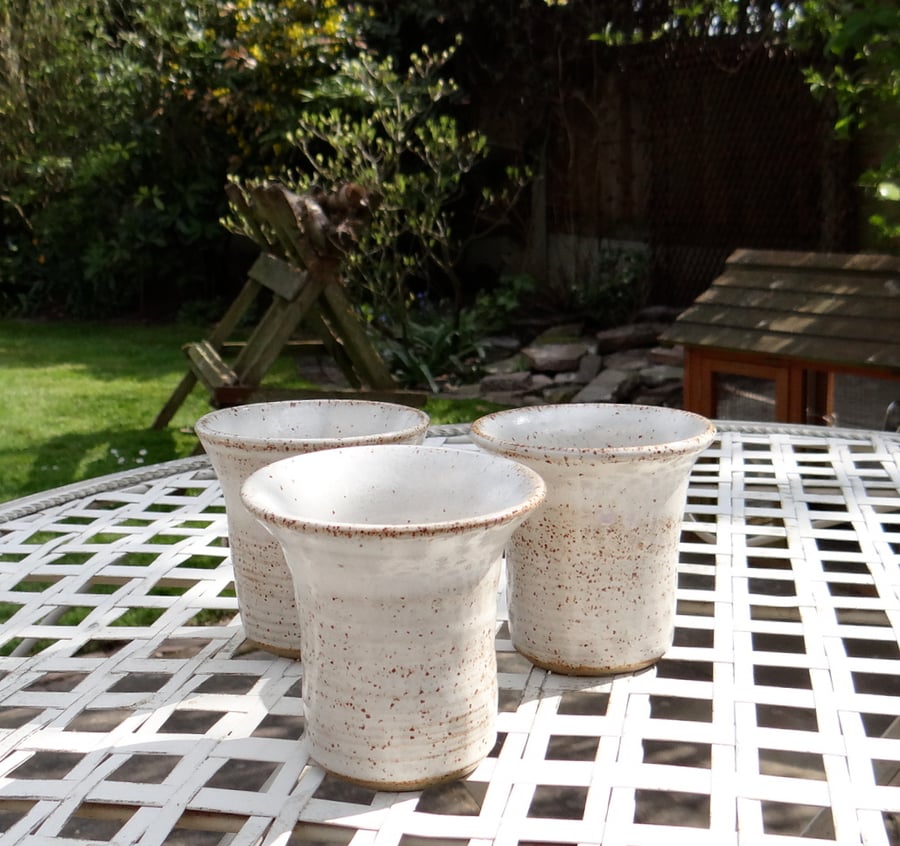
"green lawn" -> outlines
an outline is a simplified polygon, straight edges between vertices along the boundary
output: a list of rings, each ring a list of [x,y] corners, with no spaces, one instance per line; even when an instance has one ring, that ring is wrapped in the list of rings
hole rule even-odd
[[[0,320],[0,501],[124,469],[190,455],[198,444],[192,428],[197,418],[209,410],[207,394],[197,387],[165,429],[154,431],[150,425],[186,370],[181,344],[206,336],[205,328],[185,325],[94,324]],[[457,422],[492,409],[485,404],[434,399],[426,407],[434,422]],[[293,381],[293,362],[287,357],[281,360],[266,383],[286,385]]]

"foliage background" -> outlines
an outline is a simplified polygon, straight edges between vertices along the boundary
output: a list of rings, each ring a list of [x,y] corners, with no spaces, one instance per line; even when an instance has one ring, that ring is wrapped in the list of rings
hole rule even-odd
[[[880,203],[871,217],[891,249],[897,244],[896,202],[900,199],[897,104],[900,88],[900,8],[875,0],[766,3],[742,1],[624,3],[608,0],[500,0],[493,2],[434,0],[145,0],[0,0],[0,311],[7,314],[172,317],[174,312],[200,317],[216,315],[235,290],[252,255],[218,223],[226,211],[222,188],[229,175],[249,179],[312,172],[302,144],[292,142],[307,116],[333,105],[349,60],[364,51],[375,64],[389,60],[401,76],[424,44],[436,55],[462,40],[444,71],[458,82],[457,95],[434,104],[431,115],[462,141],[478,128],[480,87],[512,80],[530,92],[516,144],[517,166],[539,160],[548,125],[561,118],[555,93],[561,78],[586,61],[600,70],[628,43],[706,38],[742,38],[788,45],[808,58],[807,80],[811,90],[831,103],[837,132],[851,137],[862,129],[880,128],[888,139],[883,157],[866,168],[861,181]],[[509,148],[492,147],[463,189],[443,197],[452,213],[476,216],[480,186],[507,170]],[[453,261],[423,272],[453,283]],[[357,118],[367,94],[355,91]],[[336,98],[348,102],[346,85]]]
[[[336,179],[345,167],[384,180],[389,157],[363,161],[391,133],[383,121],[379,137],[367,135],[371,118],[393,100],[403,120],[394,127],[425,140],[415,151],[396,140],[390,218],[381,232],[382,275],[361,280],[361,312],[383,333],[397,367],[418,383],[436,387],[440,369],[472,367],[483,332],[503,329],[520,306],[534,307],[535,280],[519,275],[465,289],[456,264],[469,239],[501,222],[525,233],[528,211],[523,176],[542,159],[549,127],[565,120],[558,93],[563,85],[614,66],[618,50],[640,43],[722,39],[783,46],[805,57],[807,84],[832,113],[836,135],[849,139],[877,130],[883,149],[858,175],[873,201],[871,220],[885,250],[896,250],[900,233],[900,7],[880,0],[805,0],[801,2],[552,0],[0,0],[0,316],[107,320],[111,318],[190,319],[158,334],[134,324],[100,333],[98,323],[5,323],[0,340],[5,382],[0,499],[116,469],[124,462],[161,460],[194,446],[180,419],[169,432],[147,433],[147,423],[184,370],[179,344],[197,337],[235,295],[256,252],[220,223],[228,213],[223,189],[227,180],[290,179],[298,187]],[[614,262],[609,273],[560,292],[560,305],[599,319],[627,319],[646,283],[642,269]],[[508,84],[529,97],[517,103],[517,138],[485,137],[483,88]],[[403,84],[424,48],[440,59],[424,86]],[[416,227],[398,228],[413,196],[432,202],[409,216]],[[309,139],[333,132],[342,127],[329,157]],[[347,70],[363,59],[377,71],[363,84]],[[183,411],[190,422],[207,406],[195,396]]]
[[[335,58],[354,41],[335,2],[162,0],[134,3],[111,0],[2,0],[0,7],[0,187],[0,223],[6,249],[0,259],[0,306],[4,311],[90,317],[130,314],[171,316],[171,304],[205,303],[211,309],[231,292],[248,260],[218,222],[226,210],[223,189],[227,173],[264,174],[280,170],[280,140],[291,126],[297,92],[317,75],[328,73]]]

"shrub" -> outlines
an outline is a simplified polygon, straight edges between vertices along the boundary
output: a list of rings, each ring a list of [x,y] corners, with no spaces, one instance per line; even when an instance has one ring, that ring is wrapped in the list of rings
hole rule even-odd
[[[263,173],[283,166],[275,139],[283,136],[300,88],[328,68],[350,35],[338,0],[240,0],[224,6],[214,0],[153,0],[135,5],[106,0],[47,0],[41,3],[6,4],[0,11],[0,110],[5,132],[0,135],[0,225],[6,249],[0,258],[0,309],[6,312],[54,312],[95,316],[164,310],[185,302],[220,295],[227,279],[225,255],[230,238],[217,222],[227,209],[223,189],[228,171],[238,168]]]
[[[526,179],[523,173],[511,168],[497,191],[486,188],[479,193],[466,192],[466,178],[487,161],[487,140],[478,132],[462,130],[449,111],[457,92],[455,84],[441,73],[453,51],[433,55],[425,49],[409,58],[407,71],[400,71],[394,62],[363,53],[342,62],[337,73],[319,81],[307,94],[306,102],[286,140],[297,151],[302,166],[286,177],[297,194],[332,189],[350,180],[379,195],[378,209],[348,259],[346,275],[356,301],[395,367],[409,379],[435,386],[438,373],[462,373],[478,355],[472,340],[474,314],[464,307],[464,289],[456,267],[468,242],[503,221],[503,211]],[[240,232],[241,221],[230,220],[230,226]]]

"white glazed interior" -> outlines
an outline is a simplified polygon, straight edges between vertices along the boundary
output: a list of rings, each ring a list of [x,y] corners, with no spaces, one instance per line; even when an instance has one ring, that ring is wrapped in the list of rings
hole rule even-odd
[[[195,428],[201,439],[220,442],[238,439],[244,448],[273,448],[301,440],[309,448],[321,449],[330,446],[384,442],[387,435],[392,441],[411,440],[425,435],[429,422],[428,416],[421,410],[402,405],[361,400],[332,400],[322,399],[249,404],[210,412],[197,421]]]
[[[474,421],[471,431],[472,440],[493,451],[502,448],[505,454],[542,455],[558,453],[601,456],[609,460],[652,448],[654,452],[663,451],[669,454],[694,451],[698,445],[708,443],[715,431],[709,420],[693,413],[671,408],[638,405],[578,403],[527,407],[494,413]]]
[[[243,486],[244,501],[280,541],[297,590],[303,648],[303,698],[310,755],[329,772],[376,790],[413,790],[468,774],[483,760],[495,743],[498,688],[494,644],[501,553],[513,530],[543,498],[546,486],[539,475],[514,461],[476,451],[419,446],[378,445],[322,451],[281,460],[254,473]]]
[[[423,446],[381,445],[373,447],[353,447],[306,454],[278,461],[253,474],[244,485],[243,498],[250,511],[270,523],[337,533],[380,533],[388,529],[402,534],[420,531],[452,531],[462,526],[490,525],[532,508],[544,498],[545,486],[540,476],[522,465],[480,452]]]

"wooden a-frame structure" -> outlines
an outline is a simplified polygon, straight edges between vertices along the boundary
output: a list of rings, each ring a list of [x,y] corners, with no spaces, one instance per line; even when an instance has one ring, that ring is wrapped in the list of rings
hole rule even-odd
[[[425,397],[420,393],[400,390],[353,309],[340,277],[341,265],[371,214],[370,196],[358,185],[347,185],[330,194],[295,195],[279,184],[265,184],[247,191],[232,183],[225,188],[232,209],[246,233],[262,250],[249,272],[246,284],[207,338],[184,346],[190,368],[155,419],[152,428],[164,428],[199,381],[210,393],[211,406],[220,407],[268,399],[349,395],[421,405]],[[270,391],[259,388],[264,376],[301,326],[333,357],[352,387],[349,391],[305,389]],[[248,312],[264,296],[272,300],[245,342],[230,340]],[[237,348],[237,356],[230,363],[222,353]]]

